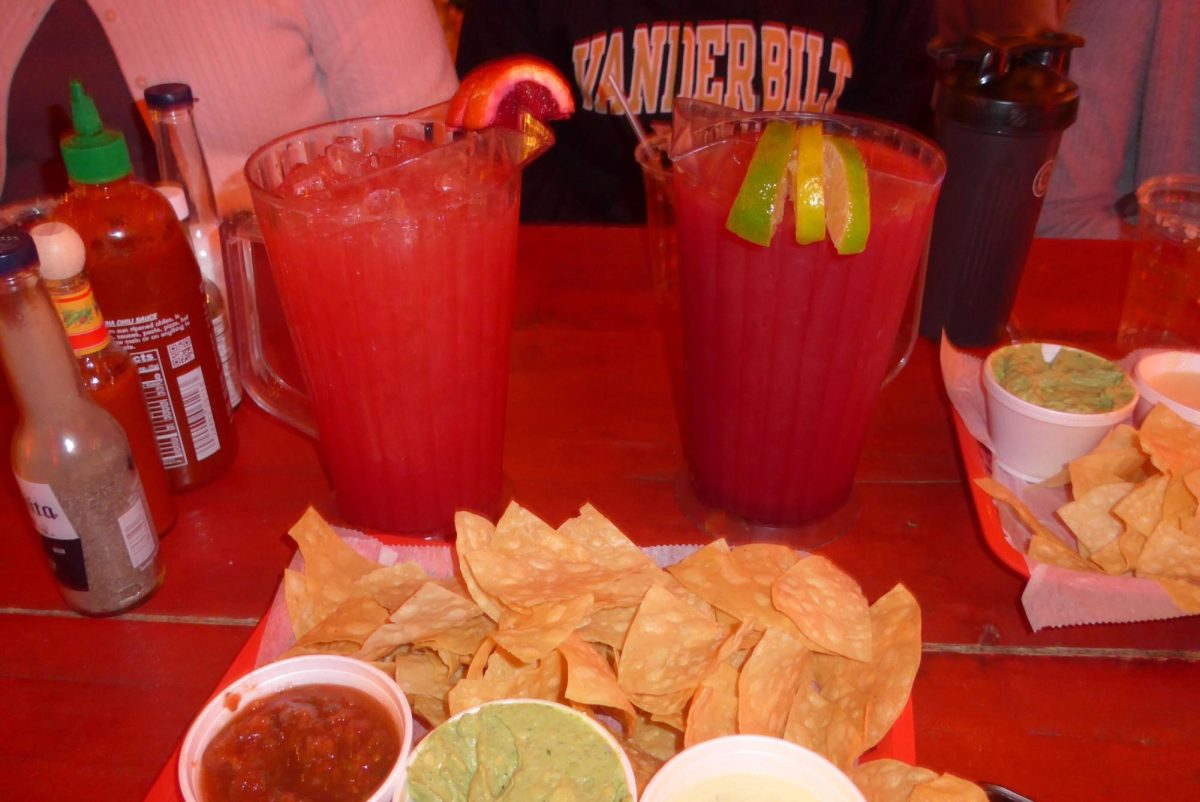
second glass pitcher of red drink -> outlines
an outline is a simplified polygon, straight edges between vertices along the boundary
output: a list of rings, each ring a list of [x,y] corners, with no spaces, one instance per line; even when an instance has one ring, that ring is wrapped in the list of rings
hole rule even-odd
[[[673,198],[678,238],[685,394],[682,423],[691,494],[701,503],[706,527],[726,536],[764,536],[756,527],[794,527],[791,531],[776,530],[772,536],[810,546],[829,539],[832,533],[811,525],[831,516],[847,503],[873,406],[882,386],[906,360],[913,343],[929,230],[946,163],[936,146],[916,134],[881,121],[849,116],[747,113],[688,99],[679,99],[672,128]],[[769,246],[750,243],[726,230],[726,221],[760,134],[770,120],[820,124],[825,136],[848,138],[864,157],[869,192],[870,228],[864,251],[852,255],[838,254],[830,239],[798,245],[790,203]],[[733,521],[745,525],[723,531]]]
[[[464,509],[495,517],[502,501],[502,461],[521,174],[524,167],[553,143],[548,130],[531,120],[523,131],[499,128],[469,133],[450,131],[434,113],[339,121],[284,135],[255,151],[246,167],[258,224],[306,391],[288,386],[265,358],[262,334],[269,323],[254,301],[263,284],[254,282],[254,243],[235,239],[230,277],[244,354],[242,373],[250,395],[266,410],[318,438],[342,517],[353,524],[377,530],[433,535],[452,532],[454,511]]]

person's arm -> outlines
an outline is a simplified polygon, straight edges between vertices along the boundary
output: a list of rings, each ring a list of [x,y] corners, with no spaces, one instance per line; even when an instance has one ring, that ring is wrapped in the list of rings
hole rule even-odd
[[[325,83],[325,91],[335,118],[407,112],[447,100],[454,92],[457,82],[443,29],[431,0],[305,0],[305,11],[311,30],[313,52]]]
[[[1121,196],[1136,189],[1132,160],[1137,144],[1146,71],[1151,55],[1157,4],[1129,4],[1121,0],[1090,0],[1072,5],[1064,29],[1084,36],[1086,45],[1073,54],[1069,76],[1081,89],[1077,121],[1064,132],[1037,231],[1039,236],[1056,237],[1118,238],[1122,228],[1116,205]]]

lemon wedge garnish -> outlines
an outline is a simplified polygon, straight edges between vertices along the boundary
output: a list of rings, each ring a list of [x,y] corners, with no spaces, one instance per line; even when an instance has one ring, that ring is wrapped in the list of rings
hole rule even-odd
[[[826,221],[823,167],[824,152],[822,128],[820,124],[805,124],[797,129],[794,165],[792,180],[792,200],[794,211],[796,241],[800,244],[809,244],[821,241],[825,238]]]

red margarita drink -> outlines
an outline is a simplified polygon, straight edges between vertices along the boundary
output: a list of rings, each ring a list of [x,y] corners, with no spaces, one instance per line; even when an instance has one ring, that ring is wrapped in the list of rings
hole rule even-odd
[[[290,135],[262,148],[247,164],[257,214],[293,343],[299,357],[339,511],[352,523],[388,531],[431,533],[452,531],[454,512],[462,508],[494,516],[501,501],[501,475],[521,168],[550,143],[507,129],[456,135],[438,124],[385,118],[332,124]]]
[[[675,157],[674,196],[678,230],[687,397],[684,426],[686,456],[694,489],[701,501],[753,523],[777,526],[807,524],[830,514],[847,502],[873,404],[890,370],[896,367],[896,345],[906,305],[923,260],[944,162],[935,147],[916,136],[871,120],[797,115],[796,121],[821,121],[827,134],[851,137],[866,162],[870,200],[870,228],[866,249],[854,255],[838,254],[829,238],[807,245],[796,244],[792,205],[787,203],[781,225],[767,247],[746,242],[726,229],[727,220],[766,116],[737,130],[700,130],[695,149]]]

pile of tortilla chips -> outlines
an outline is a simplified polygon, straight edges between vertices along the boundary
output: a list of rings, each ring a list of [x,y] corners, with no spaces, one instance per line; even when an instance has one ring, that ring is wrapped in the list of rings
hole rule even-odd
[[[1074,549],[1051,531],[1009,489],[992,479],[977,479],[977,483],[994,498],[1010,505],[1032,533],[1028,554],[1031,559],[1072,570],[1153,579],[1165,588],[1177,605],[1191,613],[1200,613],[1200,516],[1197,512],[1200,489],[1200,431],[1164,406],[1156,406],[1137,429],[1127,425],[1116,426],[1092,452],[1069,463],[1065,476],[1057,480],[1070,482],[1071,501],[1055,512],[1076,540]]]
[[[717,540],[664,570],[590,505],[556,529],[514,503],[496,524],[464,512],[456,516],[458,576],[433,579],[414,563],[381,566],[359,555],[311,509],[291,531],[304,557],[304,573],[288,570],[284,591],[297,644],[284,656],[325,651],[359,657],[394,675],[418,717],[433,727],[454,713],[489,700],[518,697],[551,699],[592,711],[616,725],[643,784],[663,761],[684,747],[725,734],[752,733],[783,737],[822,753],[840,767],[849,768],[887,733],[906,705],[921,657],[920,609],[914,597],[900,584],[870,605],[856,582],[823,556],[801,556],[786,546],[761,544],[733,547]],[[908,800],[908,789],[903,796],[871,796],[871,800]]]

